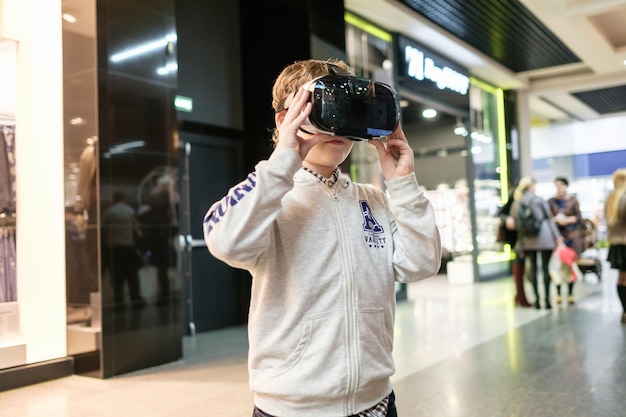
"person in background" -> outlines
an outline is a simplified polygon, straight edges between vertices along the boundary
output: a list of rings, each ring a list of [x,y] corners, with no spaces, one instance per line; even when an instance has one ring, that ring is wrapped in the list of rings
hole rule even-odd
[[[127,284],[132,308],[144,307],[145,302],[141,296],[139,280],[139,271],[142,259],[136,247],[135,236],[140,233],[140,226],[135,214],[135,210],[126,201],[126,194],[122,191],[116,191],[113,195],[112,205],[105,211],[102,217],[102,226],[106,251],[110,255],[105,258],[104,263],[107,265],[112,277],[114,293],[114,303],[117,308],[125,304],[124,294],[125,284]]]
[[[386,192],[370,184],[354,183],[340,172],[339,166],[348,156],[355,142],[345,137],[310,133],[304,127],[311,112],[310,92],[301,87],[309,81],[325,75],[352,76],[351,70],[343,61],[310,59],[286,66],[276,80],[272,91],[276,128],[274,134],[275,149],[267,160],[260,161],[249,176],[208,209],[203,225],[205,241],[211,254],[231,266],[247,270],[253,275],[248,325],[249,347],[249,383],[255,399],[254,417],[384,416],[396,417],[395,397],[390,379],[395,370],[392,352],[395,309],[395,282],[410,282],[434,276],[441,266],[441,244],[433,207],[418,184],[414,171],[414,154],[400,126],[384,140],[368,140],[377,151],[382,174],[385,178]]]
[[[618,269],[617,293],[623,309],[621,322],[626,324],[626,168],[619,168],[613,174],[613,183],[614,187],[608,196],[605,203],[605,215],[607,226],[607,236],[609,244],[609,248],[607,259],[612,269]]]
[[[515,257],[512,262],[511,266],[513,279],[515,283],[516,293],[514,299],[515,306],[530,307],[531,305],[527,300],[524,287],[525,259],[522,253],[515,253]],[[497,213],[506,226],[506,242],[514,250],[517,239],[517,232],[515,229],[515,221],[514,217],[510,215],[511,207],[514,201],[514,195],[512,192],[507,202]]]
[[[563,177],[557,177],[554,181],[556,189],[556,194],[548,200],[551,211],[560,233],[563,236],[565,245],[574,250],[576,254],[576,258],[579,258],[584,249],[584,240],[582,227],[584,225],[578,199],[575,196],[568,194],[569,181]],[[575,299],[573,293],[574,281],[569,281],[567,285],[568,291],[567,301],[570,305],[575,303]],[[555,284],[557,294],[555,300],[556,304],[561,304],[562,300],[561,293],[561,284]]]
[[[538,236],[526,236],[518,231],[515,249],[518,253],[523,253],[530,263],[531,280],[535,296],[534,308],[539,309],[541,305],[538,287],[538,257],[541,257],[544,289],[544,305],[545,309],[551,309],[550,296],[550,277],[548,267],[549,259],[557,244],[562,243],[563,239],[555,224],[547,202],[535,193],[535,180],[528,176],[522,178],[514,192],[514,201],[511,207],[511,214],[519,225],[520,204],[524,204],[532,208],[535,217],[542,220]]]

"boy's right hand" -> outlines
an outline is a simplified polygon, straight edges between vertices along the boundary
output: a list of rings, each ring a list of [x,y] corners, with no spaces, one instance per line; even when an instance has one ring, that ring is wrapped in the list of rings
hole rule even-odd
[[[310,92],[301,87],[295,95],[288,109],[277,115],[276,122],[279,134],[277,147],[285,147],[293,149],[298,152],[302,160],[304,160],[310,149],[316,145],[320,139],[320,135],[314,135],[308,138],[304,138],[298,135],[300,126],[302,126],[312,110],[312,104],[308,101]]]

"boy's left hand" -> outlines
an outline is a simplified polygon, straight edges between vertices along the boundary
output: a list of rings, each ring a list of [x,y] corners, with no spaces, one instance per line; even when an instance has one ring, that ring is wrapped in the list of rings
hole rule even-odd
[[[409,144],[403,131],[399,125],[394,132],[388,136],[385,144],[379,139],[372,139],[368,142],[377,148],[381,169],[386,180],[403,177],[414,172],[414,154],[412,149]]]

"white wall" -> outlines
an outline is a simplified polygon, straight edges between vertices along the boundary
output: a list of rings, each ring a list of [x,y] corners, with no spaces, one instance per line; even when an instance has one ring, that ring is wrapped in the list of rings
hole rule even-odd
[[[582,122],[572,122],[563,124],[531,128],[530,134],[532,159],[548,158],[550,157],[585,154],[626,149],[626,117],[620,116]]]
[[[27,344],[26,357],[28,364],[66,356],[65,267],[63,162],[62,83],[62,33],[61,0],[0,0],[0,36],[18,41],[15,121],[16,143],[17,220],[16,231],[17,271],[18,281],[17,290],[22,336]]]
[[[531,140],[531,151],[532,159],[551,159],[549,168],[529,173],[538,180],[536,190],[537,194],[545,198],[552,197],[555,192],[554,179],[557,175],[566,177],[571,181],[567,191],[577,196],[580,202],[583,216],[602,224],[602,213],[604,201],[612,185],[611,176],[584,178],[574,178],[573,174],[574,170],[573,161],[569,156],[622,150],[626,149],[626,117],[618,116],[583,122],[573,122],[543,127],[532,128],[530,132]],[[623,164],[626,168],[626,159]]]
[[[13,82],[6,82],[3,80],[16,80],[16,54],[14,41],[0,41],[0,78],[2,87],[0,91],[0,117],[14,117],[14,115],[16,104],[16,84]]]

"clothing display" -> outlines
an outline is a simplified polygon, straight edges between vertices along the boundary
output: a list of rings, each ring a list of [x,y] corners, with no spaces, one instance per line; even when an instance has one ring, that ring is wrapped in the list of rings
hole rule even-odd
[[[0,124],[0,212],[7,213],[15,213],[16,205],[15,186],[16,182],[15,171],[15,131],[14,126]]]
[[[16,192],[15,194],[16,177],[15,154],[15,127],[11,124],[0,124],[0,303],[16,301],[17,299],[15,229]]]
[[[98,231],[96,227],[97,215],[97,188],[96,181],[97,157],[97,142],[93,141],[88,143],[81,153],[78,163],[78,174],[76,184],[74,207],[65,207],[69,214],[66,218],[66,292],[68,304],[75,307],[89,305],[91,294],[99,291],[99,286],[97,253],[99,242]]]
[[[15,226],[2,226],[0,229],[0,303],[5,302],[17,301],[16,264],[15,235]]]
[[[81,154],[79,162],[79,171],[76,195],[76,199],[74,211],[78,214],[83,214],[84,209],[88,211],[95,199],[96,188],[95,185],[95,174],[97,162],[96,157],[96,150],[94,145],[88,144]]]

